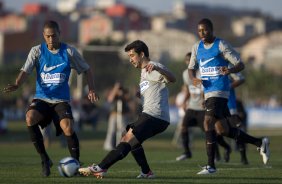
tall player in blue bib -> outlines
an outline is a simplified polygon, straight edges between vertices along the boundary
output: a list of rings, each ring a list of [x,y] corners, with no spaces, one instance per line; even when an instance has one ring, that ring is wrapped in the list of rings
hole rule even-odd
[[[238,53],[228,44],[224,40],[217,38],[213,35],[213,23],[208,19],[202,19],[198,24],[198,34],[201,40],[194,45],[192,49],[192,53],[188,69],[189,77],[193,80],[193,84],[197,86],[202,83],[204,87],[205,109],[204,127],[206,136],[206,147],[208,159],[208,164],[197,174],[211,174],[216,172],[215,164],[214,162],[216,141],[216,134],[227,136],[245,143],[250,143],[255,145],[258,147],[263,158],[263,162],[266,164],[269,158],[269,140],[266,138],[256,138],[249,135],[237,128],[229,126],[227,119],[230,115],[227,104],[230,93],[230,83],[228,75],[232,73],[237,73],[244,69],[244,65],[241,60]],[[200,78],[196,78],[196,70],[200,70]],[[233,67],[229,68],[230,63]]]
[[[34,68],[36,69],[36,90],[35,95],[26,113],[26,121],[31,140],[40,156],[42,161],[42,175],[46,177],[50,175],[50,167],[52,166],[52,162],[47,153],[43,142],[43,138],[41,133],[39,127],[44,128],[53,121],[57,131],[56,135],[64,134],[66,138],[69,150],[71,156],[79,161],[79,141],[73,127],[73,119],[71,107],[69,103],[70,99],[70,91],[68,83],[71,69],[75,69],[78,74],[83,73],[86,75],[89,90],[88,97],[92,103],[98,100],[98,97],[94,91],[94,85],[92,72],[89,66],[81,56],[76,49],[59,41],[60,32],[59,25],[54,21],[46,21],[43,28],[43,35],[46,42],[32,48],[25,63],[14,84],[10,84],[3,90],[6,92],[11,92],[17,90],[25,81]]]

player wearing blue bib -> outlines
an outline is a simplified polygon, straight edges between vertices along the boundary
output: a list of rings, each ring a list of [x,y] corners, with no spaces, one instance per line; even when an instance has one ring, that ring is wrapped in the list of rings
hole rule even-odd
[[[215,164],[214,162],[216,141],[216,134],[227,136],[236,140],[256,145],[258,147],[263,158],[263,162],[266,164],[269,158],[269,140],[266,138],[256,138],[249,135],[237,128],[229,126],[226,120],[230,115],[227,104],[230,93],[230,83],[228,75],[232,73],[237,73],[244,69],[244,65],[241,60],[237,52],[228,44],[224,40],[217,38],[213,35],[213,23],[208,19],[202,19],[198,24],[198,34],[201,40],[194,45],[192,49],[192,53],[188,69],[189,76],[193,80],[193,84],[197,86],[202,84],[204,88],[205,106],[206,107],[205,111],[204,126],[206,137],[206,147],[208,159],[208,164],[197,174],[211,174],[216,172]],[[196,72],[199,68],[200,72],[200,78],[196,78]],[[230,63],[234,67],[227,68]]]
[[[34,68],[36,69],[36,90],[35,95],[26,113],[26,121],[31,140],[40,156],[42,161],[42,175],[46,177],[50,175],[50,167],[52,166],[52,162],[47,153],[43,142],[43,138],[41,133],[39,127],[44,128],[53,121],[56,128],[57,135],[64,134],[66,138],[69,150],[71,156],[79,161],[79,157],[80,153],[79,148],[79,141],[73,127],[73,119],[71,107],[69,103],[70,99],[70,94],[68,82],[70,74],[71,68],[76,70],[78,74],[82,73],[86,74],[89,91],[87,96],[92,103],[98,100],[98,97],[94,91],[94,83],[91,69],[75,48],[61,42],[59,38],[60,34],[59,25],[54,21],[46,21],[43,28],[43,34],[45,42],[32,48],[14,84],[9,84],[4,90],[4,92],[11,92],[17,90],[25,81]]]

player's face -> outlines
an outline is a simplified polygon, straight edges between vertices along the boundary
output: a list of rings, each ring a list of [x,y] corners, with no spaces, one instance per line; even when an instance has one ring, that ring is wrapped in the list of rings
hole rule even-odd
[[[199,24],[198,27],[198,34],[201,40],[205,43],[207,42],[208,43],[213,40],[213,33],[211,29],[211,28],[204,24]]]
[[[134,49],[132,49],[127,52],[127,53],[129,57],[130,61],[131,64],[136,68],[141,68],[141,63],[142,65],[141,59],[142,59],[140,55],[137,53],[136,53]]]
[[[46,43],[48,47],[48,49],[53,50],[55,50],[59,48],[60,44],[59,38],[59,34],[58,30],[51,28],[44,28],[43,33],[44,38]]]

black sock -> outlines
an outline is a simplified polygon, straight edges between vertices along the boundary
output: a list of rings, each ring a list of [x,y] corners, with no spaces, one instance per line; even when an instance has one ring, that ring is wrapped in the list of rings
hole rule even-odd
[[[143,148],[142,145],[138,144],[138,145],[133,147],[131,151],[132,154],[139,166],[140,166],[143,173],[146,174],[150,171],[150,168],[146,159],[145,153]]]
[[[221,157],[218,144],[216,142],[215,147],[215,157],[217,160],[217,161],[221,160]]]
[[[181,132],[182,142],[183,147],[185,152],[186,153],[184,154],[191,155],[191,152],[189,147],[189,143],[190,141],[188,132]]]
[[[215,159],[215,155],[216,139],[216,134],[215,130],[210,131],[205,132],[206,134],[206,147],[208,159],[208,165],[214,168],[215,168],[214,157]]]
[[[113,150],[109,152],[99,165],[99,167],[103,169],[107,169],[113,165],[113,164],[127,156],[127,155],[131,150],[131,145],[125,142],[120,142],[117,147]]]
[[[246,158],[246,147],[245,143],[238,141],[236,141],[236,144],[240,153],[241,157],[242,158]]]
[[[67,141],[69,151],[71,155],[71,157],[72,157],[78,160],[79,161],[80,152],[79,145],[79,141],[75,132],[70,136],[65,136]]]
[[[228,143],[224,140],[223,136],[219,135],[217,135],[217,143],[224,148],[224,149],[229,150],[231,149]]]
[[[29,126],[27,127],[31,138],[31,140],[38,153],[39,153],[42,161],[46,161],[49,160],[49,157],[46,151],[43,140],[43,137],[38,125],[32,125],[34,126]]]
[[[230,128],[228,137],[235,139],[237,141],[239,141],[243,143],[248,143],[258,146],[256,147],[260,147],[262,143],[262,140],[260,138],[256,138],[252,136],[249,135],[241,130],[237,128]]]

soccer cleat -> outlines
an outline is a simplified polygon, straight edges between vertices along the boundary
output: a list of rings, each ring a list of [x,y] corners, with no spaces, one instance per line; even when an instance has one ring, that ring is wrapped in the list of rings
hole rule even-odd
[[[241,159],[241,163],[244,165],[248,165],[249,163],[246,157],[242,157]]]
[[[43,161],[41,162],[42,168],[42,176],[47,177],[51,174],[50,168],[51,168],[53,164],[51,160],[46,160],[48,161]]]
[[[262,140],[262,144],[260,148],[259,147],[260,153],[261,157],[262,155],[263,163],[266,164],[267,164],[270,156],[270,154],[269,143],[270,145],[269,140],[267,137],[264,137]]]
[[[94,164],[91,166],[83,168],[79,168],[78,171],[80,174],[84,176],[88,176],[92,175],[99,179],[102,179],[106,174],[107,170],[105,169],[101,169],[98,165]]]
[[[183,154],[177,157],[176,160],[176,161],[180,161],[184,160],[188,158],[191,158],[192,157],[191,153],[186,154],[188,153],[183,153]]]
[[[201,168],[203,169],[201,171],[196,174],[200,175],[203,175],[212,174],[216,173],[216,169],[208,165]]]
[[[154,173],[150,170],[147,174],[145,174],[142,172],[135,178],[139,179],[150,179],[155,178],[155,177]]]
[[[225,162],[229,162],[230,158],[231,148],[227,148],[229,149],[225,149],[224,158],[224,160]]]

